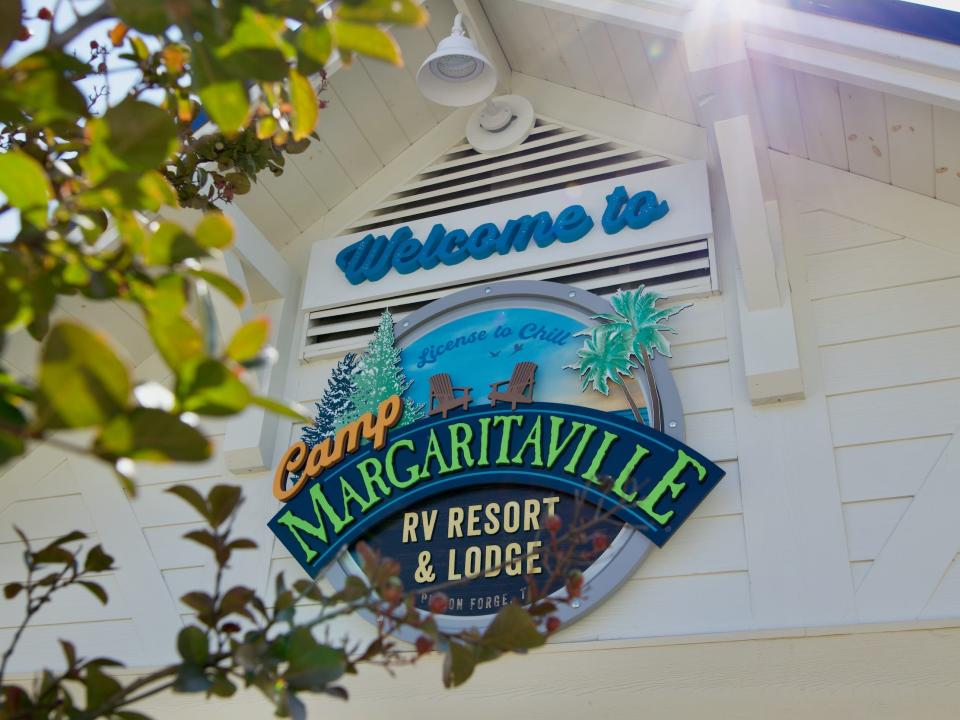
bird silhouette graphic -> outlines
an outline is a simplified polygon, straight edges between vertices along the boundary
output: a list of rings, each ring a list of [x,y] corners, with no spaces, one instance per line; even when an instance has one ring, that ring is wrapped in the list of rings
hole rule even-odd
[[[515,343],[514,346],[513,353],[510,355],[514,355],[520,352],[523,348],[523,344],[521,343]]]
[[[491,357],[491,358],[495,358],[499,356],[501,352],[500,350],[496,351],[488,351]]]

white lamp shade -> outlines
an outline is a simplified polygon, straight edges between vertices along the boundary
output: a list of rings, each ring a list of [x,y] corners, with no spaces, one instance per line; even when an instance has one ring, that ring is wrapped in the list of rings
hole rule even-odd
[[[444,106],[459,107],[473,105],[489,97],[495,89],[497,79],[496,70],[490,61],[478,51],[473,41],[464,35],[455,33],[440,42],[436,51],[423,62],[418,71],[416,81],[421,93],[429,99]]]

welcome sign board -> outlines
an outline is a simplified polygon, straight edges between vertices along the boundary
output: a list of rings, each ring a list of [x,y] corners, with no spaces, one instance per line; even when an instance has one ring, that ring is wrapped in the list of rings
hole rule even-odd
[[[526,577],[544,573],[544,518],[556,514],[570,524],[585,505],[604,513],[598,528],[612,540],[605,553],[583,560],[586,599],[581,607],[567,608],[567,622],[596,602],[628,576],[653,545],[664,546],[724,474],[718,466],[682,442],[682,414],[673,380],[656,349],[670,351],[659,334],[670,329],[662,322],[675,312],[642,288],[617,294],[614,305],[581,289],[545,282],[508,282],[464,290],[425,307],[394,326],[387,314],[362,358],[345,359],[331,381],[328,404],[344,408],[332,425],[322,402],[316,428],[326,428],[325,438],[312,434],[289,448],[277,469],[274,491],[285,503],[268,524],[310,576],[326,571],[332,579],[360,571],[351,551],[360,538],[401,563],[404,586],[417,591],[417,605],[425,610],[432,585],[454,582],[444,623],[478,623],[514,598],[525,599]],[[630,334],[629,325],[655,324],[652,342],[647,331]]]
[[[712,224],[705,162],[689,162],[611,180],[605,180],[419,219],[316,243],[312,249],[303,303],[305,309],[317,310],[500,276],[613,256],[628,252],[712,237]]]

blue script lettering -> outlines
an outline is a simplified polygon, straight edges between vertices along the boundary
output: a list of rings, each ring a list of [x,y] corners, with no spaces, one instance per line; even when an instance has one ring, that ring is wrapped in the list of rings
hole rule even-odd
[[[351,284],[358,285],[365,281],[375,282],[383,278],[392,268],[401,274],[409,274],[421,269],[429,270],[440,264],[452,266],[471,258],[482,261],[495,253],[502,255],[526,250],[532,242],[543,249],[555,242],[570,243],[579,240],[593,229],[594,221],[581,204],[567,206],[555,218],[546,211],[507,220],[501,228],[493,223],[483,223],[469,233],[463,229],[448,230],[440,223],[433,226],[424,242],[414,237],[408,225],[397,228],[389,239],[384,235],[369,234],[340,251],[335,262]],[[658,201],[655,194],[648,190],[629,195],[623,186],[618,186],[608,197],[601,224],[606,233],[612,235],[627,227],[638,230],[663,217],[670,210],[666,201]]]

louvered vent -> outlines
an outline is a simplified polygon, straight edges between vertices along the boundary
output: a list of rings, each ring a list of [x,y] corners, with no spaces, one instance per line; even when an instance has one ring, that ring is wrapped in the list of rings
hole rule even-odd
[[[363,232],[487,204],[534,195],[591,182],[645,172],[672,164],[668,159],[646,153],[625,144],[538,118],[536,126],[524,143],[508,153],[492,156],[479,154],[467,144],[455,146],[343,232]],[[548,280],[570,284],[605,295],[643,283],[673,296],[709,293],[712,289],[710,241],[706,238],[658,248],[632,252],[538,270],[503,274],[495,280],[517,279]],[[488,279],[476,282],[451,284],[442,288],[310,312],[308,316],[304,355],[305,359],[339,354],[362,347],[377,325],[383,308],[389,308],[398,320],[435,299],[460,289],[492,281]]]

